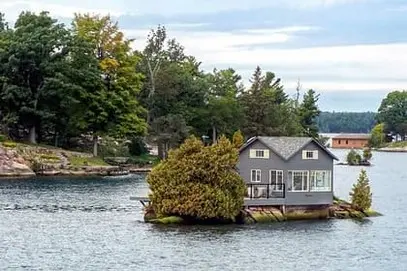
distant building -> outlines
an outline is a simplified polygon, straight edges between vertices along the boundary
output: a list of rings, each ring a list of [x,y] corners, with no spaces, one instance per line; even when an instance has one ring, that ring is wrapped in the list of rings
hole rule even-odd
[[[369,138],[370,138],[370,134],[339,134],[341,135],[334,136],[332,139],[332,148],[350,149],[354,148],[357,149],[361,149],[368,146]]]

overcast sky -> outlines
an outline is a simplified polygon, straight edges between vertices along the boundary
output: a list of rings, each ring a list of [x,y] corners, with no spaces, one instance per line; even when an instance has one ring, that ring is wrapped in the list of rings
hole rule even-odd
[[[121,27],[129,37],[136,37],[135,47],[142,48],[145,44],[145,37],[150,29],[162,24],[166,26],[169,36],[174,37],[186,48],[186,52],[195,56],[203,62],[202,69],[211,70],[215,67],[221,68],[234,67],[247,81],[257,65],[274,72],[281,78],[288,92],[292,93],[299,77],[304,90],[311,87],[321,94],[320,106],[323,110],[348,111],[376,111],[382,99],[389,91],[407,88],[407,0],[259,0],[255,1],[239,0],[178,0],[166,1],[150,0],[146,1],[110,0],[87,1],[83,0],[42,0],[22,1],[0,0],[0,10],[5,13],[8,20],[13,22],[22,10],[30,10],[38,12],[42,10],[50,11],[52,15],[68,23],[74,12],[109,13],[117,18]]]

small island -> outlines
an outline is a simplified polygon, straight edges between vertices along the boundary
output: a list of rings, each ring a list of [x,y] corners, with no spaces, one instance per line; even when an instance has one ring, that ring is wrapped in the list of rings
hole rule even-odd
[[[247,184],[242,176],[236,170],[239,160],[239,152],[242,148],[242,135],[236,132],[231,143],[224,135],[213,145],[206,146],[198,138],[190,137],[178,148],[170,151],[167,159],[158,164],[148,175],[147,179],[151,192],[148,199],[141,200],[145,206],[144,220],[149,223],[168,224],[176,223],[189,224],[218,224],[231,223],[244,224],[293,220],[343,218],[354,218],[358,219],[380,215],[379,213],[371,209],[372,195],[366,171],[362,170],[358,180],[354,185],[350,193],[351,201],[349,202],[333,197],[332,203],[328,205],[322,205],[309,208],[311,206],[273,206],[266,204],[257,204],[257,206],[248,206]],[[267,202],[264,198],[257,201]]]
[[[364,148],[362,154],[360,154],[358,150],[352,149],[347,153],[346,159],[346,163],[342,162],[336,164],[338,165],[342,165],[357,166],[370,166],[372,165],[370,161],[371,161],[372,157],[372,152],[370,148]]]

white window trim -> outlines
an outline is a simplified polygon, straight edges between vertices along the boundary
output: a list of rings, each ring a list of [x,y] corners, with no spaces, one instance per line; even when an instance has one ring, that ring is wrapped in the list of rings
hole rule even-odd
[[[274,191],[281,192],[283,191],[283,185],[285,184],[284,177],[284,170],[280,170],[273,169],[269,170],[269,184],[272,184],[272,179],[271,181],[272,173],[274,170],[276,173],[276,183],[278,186],[277,177],[280,172],[281,174],[281,189],[277,189]]]
[[[249,158],[256,159],[269,159],[270,155],[270,153],[269,149],[250,149],[249,154]],[[262,151],[264,155],[265,156],[257,156],[257,153],[258,151]]]
[[[250,172],[250,179],[252,183],[261,183],[261,170],[259,169],[251,169]],[[257,180],[257,175],[258,171],[260,173],[259,176],[260,174],[260,179],[259,181],[255,180],[253,180],[253,176],[252,172],[255,171],[256,171],[256,178]]]
[[[291,176],[291,190],[288,192],[299,193],[309,192],[310,190],[309,183],[310,185],[310,172],[307,170],[290,170],[288,171],[292,173]],[[306,173],[307,177],[307,190],[294,190],[294,173],[297,172],[301,172]]]
[[[303,150],[302,153],[302,159],[305,160],[318,160],[318,150]],[[311,152],[313,153],[313,157],[312,158],[308,157],[307,158],[307,153],[308,153]]]
[[[310,187],[309,185],[310,192],[316,193],[321,192],[331,192],[333,191],[332,172],[331,170],[311,170],[309,174],[309,181]],[[326,190],[313,190],[311,184],[311,177],[313,173],[321,173],[323,172],[327,173],[328,178],[329,182],[329,190],[325,189]]]

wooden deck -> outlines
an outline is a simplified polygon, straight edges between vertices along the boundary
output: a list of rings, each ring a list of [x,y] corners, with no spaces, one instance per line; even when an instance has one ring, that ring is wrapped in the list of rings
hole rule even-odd
[[[257,198],[249,199],[251,198],[246,198],[245,197],[243,206],[245,207],[254,206],[280,206],[285,205],[285,199],[283,198]],[[150,199],[147,197],[134,196],[130,197],[130,200],[138,201],[144,206],[150,203]]]

